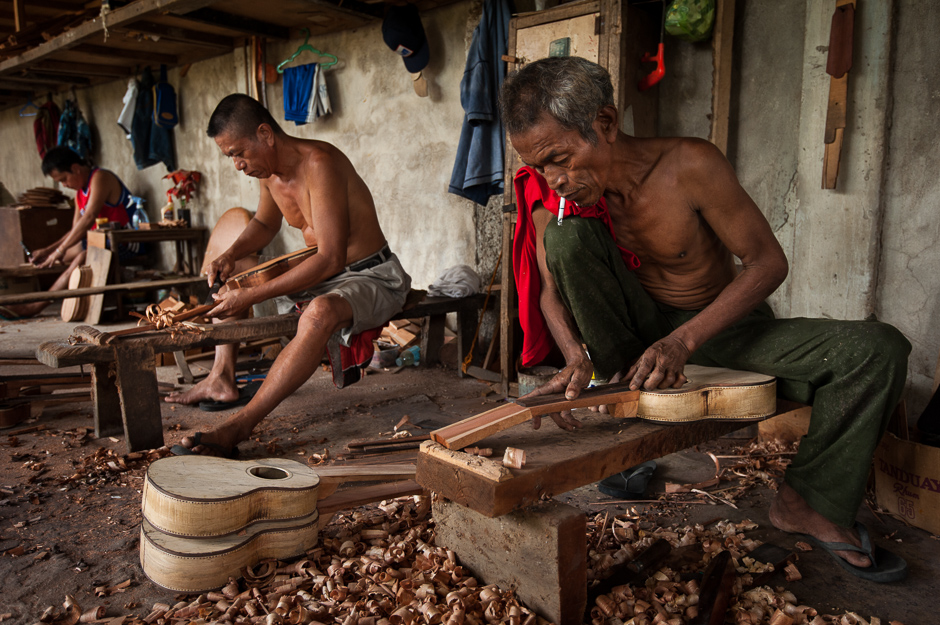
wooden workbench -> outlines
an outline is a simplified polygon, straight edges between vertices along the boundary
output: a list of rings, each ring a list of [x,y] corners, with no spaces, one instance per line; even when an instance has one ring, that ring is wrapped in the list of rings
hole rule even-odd
[[[417,458],[416,480],[421,486],[442,496],[433,507],[438,544],[460,554],[461,564],[486,583],[515,588],[518,597],[545,618],[559,625],[583,624],[587,593],[585,512],[550,498],[601,480],[627,468],[710,440],[755,423],[706,421],[676,425],[664,425],[631,418],[622,420],[581,409],[575,413],[584,427],[569,433],[544,420],[540,430],[533,430],[529,423],[516,426],[476,443],[478,447],[493,447],[493,457],[485,458],[447,449],[431,440],[422,444]],[[504,468],[500,461],[507,445],[526,451],[526,465],[519,470]],[[777,416],[810,412],[810,407],[778,399]]]

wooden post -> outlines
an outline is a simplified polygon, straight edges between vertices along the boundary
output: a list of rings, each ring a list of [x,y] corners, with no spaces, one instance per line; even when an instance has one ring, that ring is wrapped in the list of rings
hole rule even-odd
[[[26,25],[25,10],[25,0],[13,0],[15,31],[19,32],[25,29]]]
[[[732,56],[735,8],[735,0],[717,0],[717,8],[712,40],[713,54],[712,120],[709,140],[720,149],[723,154],[727,155],[732,77]]]
[[[121,416],[122,409],[115,380],[114,363],[96,362],[92,364],[92,377],[91,394],[94,407],[95,438],[100,438],[120,434],[123,428]]]
[[[444,339],[444,332],[446,317],[444,314],[426,316],[422,325],[422,335],[420,341],[421,363],[425,365],[432,365],[440,362],[440,352]],[[457,366],[460,371],[461,362],[459,360]]]
[[[153,347],[145,341],[126,341],[114,346],[115,356],[116,383],[120,399],[121,411],[128,451],[135,451],[158,448],[164,445],[162,420],[155,368],[155,355]]]
[[[458,358],[457,369],[459,377],[464,377],[463,362],[466,357],[469,353],[472,345],[478,318],[477,314],[480,309],[475,305],[462,305],[457,312],[457,356]]]

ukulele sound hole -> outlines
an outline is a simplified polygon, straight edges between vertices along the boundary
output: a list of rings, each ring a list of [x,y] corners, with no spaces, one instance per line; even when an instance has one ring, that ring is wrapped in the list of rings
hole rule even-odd
[[[289,473],[282,469],[274,467],[257,466],[248,469],[249,474],[262,479],[274,480],[285,479],[289,477]]]

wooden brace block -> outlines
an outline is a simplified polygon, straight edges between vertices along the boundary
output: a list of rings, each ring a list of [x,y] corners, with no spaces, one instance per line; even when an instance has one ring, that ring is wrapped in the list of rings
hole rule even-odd
[[[424,454],[444,463],[458,467],[462,471],[468,472],[488,481],[498,483],[512,479],[513,475],[509,470],[494,460],[487,458],[450,450],[432,441],[426,441],[421,444],[419,453]]]

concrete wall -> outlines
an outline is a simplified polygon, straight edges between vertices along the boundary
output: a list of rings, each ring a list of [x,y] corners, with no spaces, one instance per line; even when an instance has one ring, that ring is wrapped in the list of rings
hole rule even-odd
[[[463,115],[459,99],[459,87],[471,35],[479,16],[479,4],[463,2],[422,14],[431,50],[431,61],[424,73],[429,82],[430,97],[420,99],[414,92],[411,78],[400,58],[383,44],[379,23],[315,39],[311,45],[336,55],[341,62],[326,74],[334,113],[314,123],[299,127],[289,122],[283,126],[290,134],[332,142],[346,153],[372,191],[385,234],[413,277],[416,288],[426,288],[445,268],[462,262],[476,267],[478,258],[475,223],[481,208],[447,192]],[[204,173],[200,195],[192,204],[195,224],[211,226],[224,211],[233,206],[256,207],[259,183],[235,171],[230,160],[224,159],[214,142],[204,134],[208,118],[218,101],[230,92],[247,92],[243,49],[227,55],[192,65],[184,78],[176,68],[168,76],[178,93],[181,121],[176,131],[178,167]],[[116,172],[132,191],[147,199],[151,219],[156,218],[170,184],[161,178],[167,173],[162,164],[138,172],[133,162],[131,146],[116,124],[127,83],[120,81],[76,92],[79,104],[96,134],[95,162]],[[52,186],[52,180],[42,176],[32,134],[32,118],[19,118],[14,108],[0,113],[0,145],[24,147],[19,152],[6,149],[0,165],[0,179],[15,195],[38,185]],[[277,240],[265,252],[270,255],[280,254],[303,245],[299,232],[285,225]],[[279,122],[283,120],[282,81],[267,87],[269,108]],[[280,60],[293,53],[302,40],[269,45],[268,58]]]
[[[940,153],[935,137],[940,127],[940,40],[930,34],[940,31],[940,16],[910,0],[859,3],[846,138],[837,190],[821,190],[823,136],[829,80],[824,71],[832,6],[831,0],[738,0],[729,156],[747,190],[761,207],[791,260],[791,275],[771,301],[778,314],[860,319],[873,315],[900,328],[913,344],[908,400],[914,417],[926,403],[940,344],[937,323],[940,220],[937,216],[940,186],[933,171]],[[417,99],[402,64],[382,43],[378,24],[317,39],[315,46],[338,55],[343,62],[327,75],[335,112],[332,117],[290,132],[333,142],[347,153],[373,191],[386,234],[421,288],[452,264],[467,263],[481,268],[487,278],[497,255],[499,199],[484,208],[446,193],[462,116],[458,89],[470,36],[479,14],[479,2],[468,1],[423,14],[433,53],[428,75],[432,97]],[[171,78],[181,95],[182,124],[177,132],[180,166],[206,173],[203,194],[194,207],[203,223],[210,224],[230,205],[254,206],[258,184],[238,174],[204,135],[205,122],[218,99],[234,90],[245,91],[243,51],[194,65],[184,79],[172,71]],[[712,60],[709,44],[688,44],[666,37],[666,77],[660,85],[660,134],[708,137]],[[114,169],[134,189],[158,205],[165,187],[160,166],[138,173],[130,160],[130,147],[114,124],[125,85],[116,83],[78,92],[79,101],[100,135],[98,161]],[[0,180],[16,193],[43,183],[29,121],[10,111],[0,112],[0,143],[22,147],[22,159],[5,152],[0,165]],[[271,251],[276,254],[299,245],[299,235],[285,233]],[[271,58],[284,58],[299,41],[270,46]],[[281,111],[281,87],[267,88],[272,111]]]

